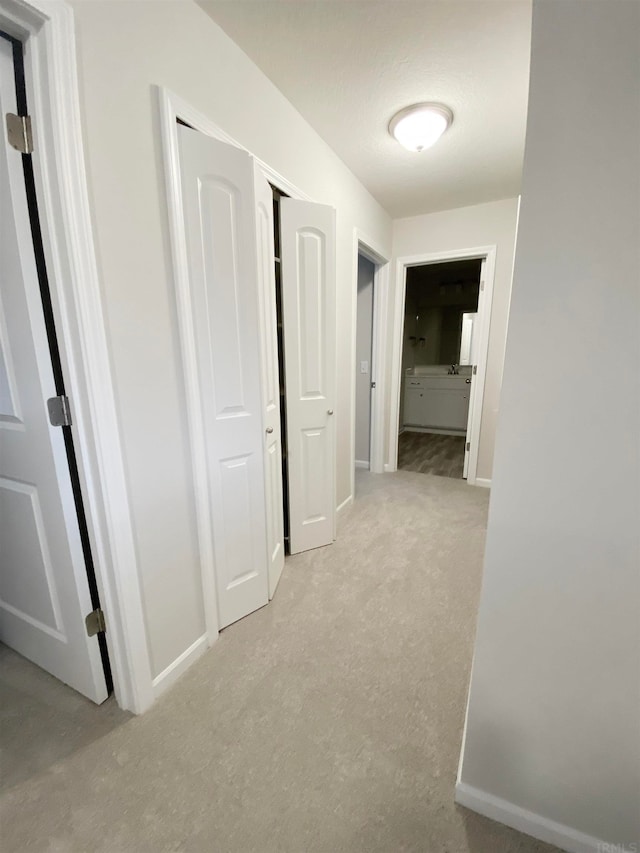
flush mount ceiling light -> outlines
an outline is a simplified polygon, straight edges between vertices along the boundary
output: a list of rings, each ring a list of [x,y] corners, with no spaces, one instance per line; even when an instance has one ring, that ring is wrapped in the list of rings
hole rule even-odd
[[[405,108],[394,115],[389,125],[389,132],[402,146],[411,151],[420,152],[432,146],[448,128],[453,120],[453,113],[446,105],[432,103],[420,103]]]

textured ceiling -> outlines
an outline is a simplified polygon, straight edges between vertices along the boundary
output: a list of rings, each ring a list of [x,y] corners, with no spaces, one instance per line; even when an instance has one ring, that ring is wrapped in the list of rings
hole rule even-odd
[[[403,217],[509,197],[519,194],[526,118],[529,65],[531,1],[527,0],[323,0],[198,0],[200,6],[211,16],[276,85],[393,217]],[[389,120],[398,109],[419,101],[445,102],[454,112],[454,124],[434,147],[420,154],[406,152],[386,132]]]

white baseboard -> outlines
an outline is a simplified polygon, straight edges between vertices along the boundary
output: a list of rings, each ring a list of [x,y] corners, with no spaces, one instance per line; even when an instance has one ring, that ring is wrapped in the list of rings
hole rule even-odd
[[[345,500],[338,505],[336,509],[336,513],[338,514],[349,506],[353,503],[353,495],[349,495]]]
[[[617,849],[615,845],[608,844],[592,836],[587,835],[572,828],[526,810],[507,801],[461,782],[457,782],[455,792],[455,801],[459,804],[495,821],[499,822],[542,841],[556,846],[571,853],[600,853],[609,849]]]
[[[396,466],[389,463],[385,463],[384,466],[384,472],[387,473],[392,473],[396,471],[397,470]]]
[[[370,462],[365,460],[355,460],[355,468],[358,469],[364,469],[369,470],[370,468]]]
[[[209,644],[207,634],[200,637],[157,676],[152,680],[152,685],[155,699],[157,698],[172,686],[201,655],[209,649]]]
[[[491,488],[491,483],[492,483],[491,479],[481,478],[476,477],[474,485],[486,488]]]

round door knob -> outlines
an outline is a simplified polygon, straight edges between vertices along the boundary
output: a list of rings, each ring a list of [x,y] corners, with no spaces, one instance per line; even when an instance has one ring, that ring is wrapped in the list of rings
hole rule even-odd
[[[468,378],[465,380],[466,384],[471,384],[471,380],[472,379]]]
[[[269,434],[273,433],[273,427],[267,427],[266,429],[266,433]]]
[[[334,413],[333,409],[329,409],[327,413],[329,414],[327,415],[333,415]]]

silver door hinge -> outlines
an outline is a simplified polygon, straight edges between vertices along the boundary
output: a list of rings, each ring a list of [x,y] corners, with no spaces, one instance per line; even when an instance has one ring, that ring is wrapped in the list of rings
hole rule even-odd
[[[477,365],[474,365],[473,368],[473,375],[477,375]]]
[[[33,142],[31,116],[22,116],[10,113],[6,113],[6,119],[7,137],[10,145],[15,149],[24,154],[29,154],[33,152]]]
[[[469,443],[468,441],[466,444],[466,451],[470,451],[471,445],[470,441]]]
[[[70,407],[68,397],[63,395],[47,399],[47,406],[49,415],[49,419],[52,426],[70,426],[72,422]]]
[[[99,607],[86,616],[85,623],[87,635],[91,637],[97,634],[106,632],[106,625],[103,612]]]
[[[374,381],[373,380],[370,384],[371,389],[375,389],[376,387],[376,382]]]

